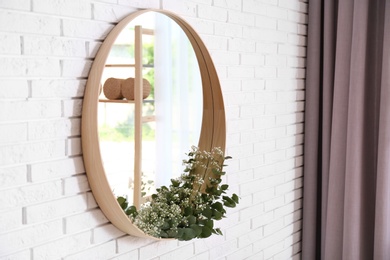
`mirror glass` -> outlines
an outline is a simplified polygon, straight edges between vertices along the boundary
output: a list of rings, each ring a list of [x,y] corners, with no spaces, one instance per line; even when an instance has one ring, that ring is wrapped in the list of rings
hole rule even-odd
[[[142,162],[141,187],[142,195],[146,197],[155,191],[156,187],[169,184],[171,178],[178,177],[183,171],[182,162],[191,146],[198,144],[202,120],[203,99],[201,78],[198,63],[192,46],[182,29],[172,20],[163,14],[152,12],[148,12],[137,17],[123,30],[112,47],[106,63],[101,82],[102,91],[99,97],[98,117],[100,149],[107,178],[115,196],[126,196],[130,204],[133,200],[134,174],[134,102],[124,97],[125,89],[131,90],[132,79],[135,75],[134,58],[134,38],[136,25],[142,26],[142,52],[144,95],[142,110],[143,117],[142,132]]]

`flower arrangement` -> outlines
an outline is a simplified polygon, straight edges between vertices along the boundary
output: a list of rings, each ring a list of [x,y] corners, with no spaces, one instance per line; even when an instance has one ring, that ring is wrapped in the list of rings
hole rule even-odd
[[[220,220],[225,217],[226,211],[225,207],[234,208],[239,202],[239,198],[235,193],[230,196],[226,195],[228,184],[221,184],[221,176],[225,174],[223,170],[224,160],[232,158],[224,155],[220,148],[214,148],[209,152],[200,150],[196,147],[192,147],[191,151],[188,154],[188,160],[184,160],[185,169],[183,174],[178,179],[171,179],[171,183],[169,187],[163,186],[157,189],[157,192],[151,196],[151,200],[141,206],[142,207],[138,210],[133,206],[128,207],[126,199],[122,197],[118,197],[118,202],[134,224],[147,234],[159,238],[174,238],[180,240],[189,240],[197,238],[206,238],[214,234],[222,235],[221,229],[214,227],[214,220]]]

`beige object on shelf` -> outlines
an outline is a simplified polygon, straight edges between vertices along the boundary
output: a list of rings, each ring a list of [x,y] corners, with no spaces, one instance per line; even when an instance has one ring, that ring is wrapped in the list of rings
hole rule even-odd
[[[118,36],[129,23],[135,18],[144,13],[152,11],[166,15],[178,24],[186,34],[190,41],[195,52],[198,62],[202,80],[203,100],[203,113],[201,131],[200,137],[198,145],[201,150],[206,150],[210,151],[214,147],[220,147],[224,152],[226,139],[226,127],[224,106],[219,79],[210,55],[208,51],[200,37],[190,25],[177,15],[171,12],[164,10],[143,10],[133,13],[126,17],[113,28],[101,46],[95,58],[91,68],[85,91],[82,114],[82,146],[84,163],[90,186],[94,196],[99,206],[107,218],[119,229],[124,232],[134,236],[157,239],[146,234],[131,222],[118,203],[112,191],[107,178],[101,155],[100,149],[98,127],[98,115],[99,87],[106,61],[112,46]],[[136,84],[137,90],[135,103],[140,102],[138,97],[142,96],[142,74],[140,78],[136,72]],[[211,177],[212,173],[204,173]]]
[[[118,100],[123,99],[123,96],[121,91],[121,87],[122,83],[124,80],[123,79],[113,78],[108,78],[105,82],[103,86],[103,92],[106,98],[112,100]]]
[[[135,94],[135,79],[133,78],[128,78],[124,80],[123,79],[121,86],[121,90],[122,96],[128,100],[134,100]],[[144,79],[143,80],[143,89],[142,98],[144,99],[148,97],[151,91],[151,86],[148,80]]]

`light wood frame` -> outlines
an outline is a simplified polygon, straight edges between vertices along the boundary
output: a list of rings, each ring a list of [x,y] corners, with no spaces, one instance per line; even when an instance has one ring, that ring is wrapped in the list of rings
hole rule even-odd
[[[220,84],[215,67],[208,51],[200,37],[192,27],[185,21],[177,15],[171,12],[163,10],[154,10],[150,9],[135,12],[126,17],[115,26],[104,41],[95,58],[90,71],[85,91],[82,113],[82,146],[84,163],[90,186],[94,196],[99,206],[107,218],[119,229],[124,232],[134,236],[157,239],[146,234],[133,224],[117,202],[106,176],[102,161],[99,142],[98,123],[98,114],[99,88],[103,72],[111,47],[122,30],[135,18],[144,13],[152,11],[166,15],[178,24],[186,34],[190,41],[195,52],[198,62],[202,80],[203,100],[203,113],[201,131],[200,137],[198,145],[201,150],[206,150],[210,151],[213,147],[220,147],[224,152],[226,139],[226,127],[224,105]]]

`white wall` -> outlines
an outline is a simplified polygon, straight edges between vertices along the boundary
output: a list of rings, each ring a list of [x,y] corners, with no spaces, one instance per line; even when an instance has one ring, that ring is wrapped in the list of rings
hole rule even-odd
[[[172,259],[300,259],[302,179],[302,153],[307,2],[295,0],[84,0],[0,0],[0,259]],[[238,192],[242,199],[238,207],[228,211],[228,218],[221,221],[224,235],[191,242],[155,242],[125,235],[109,223],[96,204],[90,190],[83,166],[80,138],[80,119],[84,88],[93,58],[105,36],[119,20],[138,8],[162,8],[178,12],[199,32],[211,52],[220,77],[227,113],[228,136],[227,141],[227,153],[235,158],[229,162],[227,179],[232,191]]]

